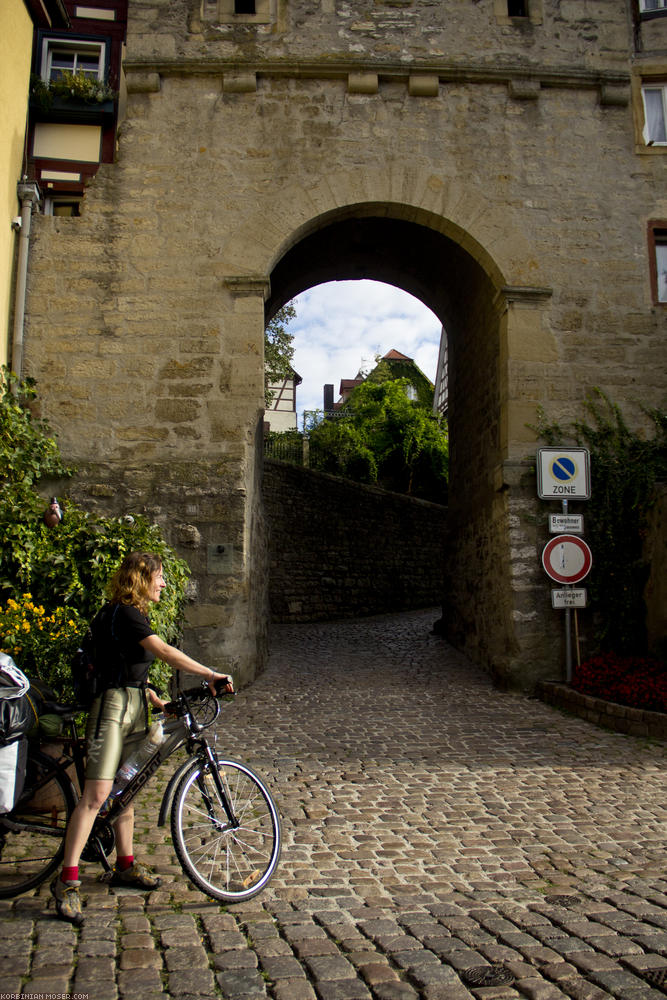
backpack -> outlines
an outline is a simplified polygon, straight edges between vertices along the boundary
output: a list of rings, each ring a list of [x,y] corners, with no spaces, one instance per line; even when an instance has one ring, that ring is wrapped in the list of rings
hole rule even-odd
[[[76,703],[87,711],[95,699],[106,690],[125,686],[127,678],[127,662],[114,628],[114,621],[119,608],[118,604],[107,604],[96,614],[71,662],[72,680]]]

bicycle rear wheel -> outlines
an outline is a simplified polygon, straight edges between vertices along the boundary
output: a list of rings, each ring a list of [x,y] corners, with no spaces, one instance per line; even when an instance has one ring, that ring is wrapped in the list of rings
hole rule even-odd
[[[0,816],[0,898],[10,898],[26,892],[42,883],[58,868],[63,856],[66,829],[69,818],[76,804],[76,794],[69,778],[52,758],[36,750],[31,750],[28,754],[26,778],[23,795],[11,813]]]
[[[266,887],[278,863],[281,846],[280,819],[270,793],[256,773],[246,765],[229,760],[218,760],[217,766],[226,799],[233,819],[231,823],[207,764],[197,759],[184,775],[177,789],[171,814],[171,831],[176,854],[185,873],[197,888],[214,899],[231,903],[243,901],[254,896]]]

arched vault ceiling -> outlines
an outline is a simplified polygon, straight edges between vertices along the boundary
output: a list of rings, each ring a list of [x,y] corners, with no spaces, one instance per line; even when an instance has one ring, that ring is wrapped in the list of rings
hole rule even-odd
[[[446,325],[457,305],[457,291],[465,283],[459,280],[463,273],[469,274],[471,268],[482,271],[465,250],[447,236],[419,224],[403,220],[377,217],[361,217],[334,222],[306,236],[287,251],[275,266],[271,276],[271,290],[266,306],[267,323],[283,305],[306,289],[325,282],[336,280],[374,279],[399,287],[418,298],[437,315],[441,322]]]

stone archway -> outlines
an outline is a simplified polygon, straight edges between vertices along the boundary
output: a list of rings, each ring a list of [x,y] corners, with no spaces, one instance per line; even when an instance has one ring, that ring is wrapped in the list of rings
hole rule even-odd
[[[80,219],[39,219],[34,229],[26,368],[45,387],[44,412],[58,432],[65,456],[79,466],[78,496],[87,504],[113,513],[139,509],[158,519],[194,568],[194,600],[188,611],[188,647],[200,658],[235,671],[245,681],[261,668],[266,645],[266,549],[259,498],[263,380],[262,342],[266,314],[295,293],[303,279],[371,274],[415,293],[441,317],[452,339],[453,476],[459,487],[451,499],[456,545],[448,562],[452,578],[447,609],[456,641],[507,683],[529,687],[542,672],[552,673],[556,654],[544,645],[545,614],[534,607],[538,561],[526,569],[521,554],[533,544],[524,527],[511,539],[512,506],[522,490],[510,463],[524,459],[531,439],[524,430],[544,392],[541,378],[523,378],[526,367],[542,366],[553,350],[542,258],[531,251],[530,234],[517,207],[490,201],[476,182],[446,175],[435,163],[413,166],[407,156],[359,169],[325,164],[312,180],[306,162],[295,179],[281,159],[254,157],[261,132],[274,129],[276,146],[284,140],[271,119],[240,115],[236,97],[217,97],[208,77],[168,77],[156,93],[132,92],[133,111],[122,131],[118,163],[103,167],[87,194]],[[249,145],[243,172],[234,173],[233,143]],[[211,200],[211,176],[225,181],[224,195]],[[67,272],[54,276],[52,261],[67,259]],[[215,556],[221,544],[231,559],[223,564]],[[164,162],[156,168],[155,148]]]
[[[527,340],[534,340],[534,324],[549,290],[509,288],[489,254],[449,220],[404,205],[376,203],[346,206],[315,219],[276,261],[267,283],[266,320],[286,302],[307,288],[326,281],[367,278],[388,282],[416,296],[436,314],[448,332],[450,367],[450,526],[449,583],[443,598],[444,623],[450,638],[486,665],[501,683],[530,688],[539,669],[533,648],[526,657],[516,626],[520,611],[514,586],[513,545],[510,536],[512,498],[506,480],[509,455],[524,446],[522,433],[517,441],[509,440],[513,421],[507,336],[519,344],[521,323],[528,319]]]

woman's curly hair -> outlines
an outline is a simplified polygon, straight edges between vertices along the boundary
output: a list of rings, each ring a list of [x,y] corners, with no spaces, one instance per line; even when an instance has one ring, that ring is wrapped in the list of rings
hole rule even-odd
[[[162,570],[162,561],[156,554],[141,552],[132,552],[127,555],[110,581],[107,589],[109,600],[113,603],[136,606],[143,614],[147,613],[150,602],[150,594],[153,577]]]

